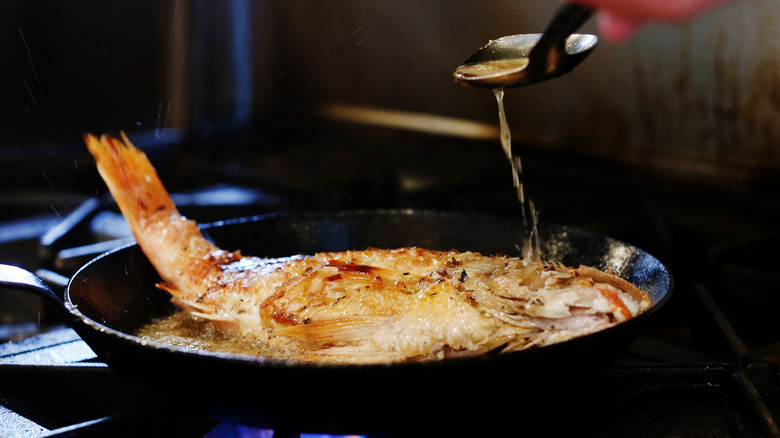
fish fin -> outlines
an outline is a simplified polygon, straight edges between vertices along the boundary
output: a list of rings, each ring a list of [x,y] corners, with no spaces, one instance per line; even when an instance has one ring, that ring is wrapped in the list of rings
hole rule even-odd
[[[348,317],[314,321],[309,323],[279,328],[274,331],[275,335],[295,338],[303,342],[322,345],[327,344],[351,344],[367,338],[386,320],[384,318],[359,316]]]
[[[318,349],[312,349],[307,351],[301,355],[301,359],[316,362],[320,362],[324,360],[336,363],[367,364],[374,363],[386,363],[399,360],[399,358],[394,356],[391,352],[384,351],[376,349],[367,349],[360,346],[340,346],[326,347]]]
[[[181,291],[169,283],[164,282],[156,284],[156,287],[170,294],[172,303],[184,309],[186,309],[192,314],[199,317],[209,319],[223,319],[212,316],[217,311],[213,306],[195,301],[193,301],[189,295]]]

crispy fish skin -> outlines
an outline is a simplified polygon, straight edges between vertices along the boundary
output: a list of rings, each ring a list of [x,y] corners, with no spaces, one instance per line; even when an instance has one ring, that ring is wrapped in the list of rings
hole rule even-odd
[[[133,232],[137,242],[164,281],[157,286],[171,294],[172,301],[183,310],[233,336],[244,336],[273,346],[294,360],[339,363],[384,363],[480,354],[492,351],[513,351],[556,343],[605,329],[635,316],[651,306],[647,294],[622,279],[590,267],[570,268],[556,264],[503,256],[486,256],[474,252],[436,251],[421,248],[371,249],[273,259],[262,259],[220,249],[204,238],[196,223],[181,216],[148,159],[123,134],[121,139],[88,135],[84,138],[101,174]]]

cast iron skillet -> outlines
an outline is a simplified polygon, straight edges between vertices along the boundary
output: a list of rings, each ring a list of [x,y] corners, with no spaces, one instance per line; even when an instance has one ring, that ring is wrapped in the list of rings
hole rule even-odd
[[[1,284],[34,290],[58,301],[74,329],[113,370],[150,388],[175,402],[220,419],[273,428],[293,423],[303,431],[363,433],[429,427],[440,432],[450,428],[461,431],[473,428],[484,431],[486,425],[513,424],[520,414],[527,422],[536,410],[549,412],[547,403],[559,403],[552,411],[575,409],[579,396],[589,392],[599,370],[604,370],[627,345],[635,339],[644,324],[670,296],[672,281],[668,270],[651,255],[626,243],[564,226],[544,225],[540,227],[543,257],[572,266],[583,264],[613,271],[648,292],[653,303],[651,310],[614,328],[556,345],[507,354],[388,365],[317,365],[190,351],[144,341],[132,335],[140,327],[153,319],[175,311],[167,295],[154,286],[160,279],[136,244],[101,255],[80,269],[68,283],[63,297],[56,296],[30,273],[14,277],[11,269],[0,270]],[[242,254],[273,257],[353,249],[416,246],[441,250],[473,250],[488,254],[520,255],[517,248],[522,236],[518,219],[512,218],[403,210],[307,214],[281,214],[239,219],[204,226],[205,234],[225,250],[241,249]]]

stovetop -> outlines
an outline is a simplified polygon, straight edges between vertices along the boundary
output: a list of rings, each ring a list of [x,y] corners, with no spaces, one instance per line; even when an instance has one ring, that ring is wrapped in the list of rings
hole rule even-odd
[[[530,149],[522,152],[529,196],[541,212],[541,220],[575,226],[625,240],[652,253],[670,268],[675,282],[673,298],[642,334],[603,374],[593,375],[593,393],[583,400],[564,393],[550,411],[573,420],[538,422],[534,418],[488,419],[507,424],[507,428],[553,436],[780,436],[780,325],[773,324],[780,299],[777,246],[780,241],[780,200],[769,191],[730,184],[710,184],[673,175],[655,175],[602,162]],[[354,139],[336,144],[317,139],[256,150],[252,148],[219,149],[207,144],[189,148],[152,142],[145,147],[152,158],[162,157],[161,175],[174,182],[172,189],[184,213],[201,222],[282,210],[396,207],[517,214],[508,166],[498,147],[472,143],[451,145],[445,140],[432,140],[423,153],[418,142],[404,143],[393,137],[367,145]],[[2,290],[0,298],[0,437],[129,435],[224,436],[296,436],[304,432],[291,424],[274,432],[216,423],[173,406],[147,389],[125,381],[113,373],[60,319],[45,301],[25,293]],[[56,289],[92,256],[128,240],[128,230],[94,175],[83,177],[89,185],[63,190],[20,191],[6,194],[0,202],[13,206],[0,219],[0,262],[32,269]],[[442,422],[457,422],[458,412]],[[415,436],[415,431],[405,431],[402,436]]]

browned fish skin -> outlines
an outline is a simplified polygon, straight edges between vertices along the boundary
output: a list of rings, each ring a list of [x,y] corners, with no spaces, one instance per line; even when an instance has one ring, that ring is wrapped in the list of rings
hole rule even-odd
[[[222,250],[205,240],[195,223],[180,216],[147,158],[127,141],[88,135],[84,139],[97,162],[98,168],[145,254],[164,280],[159,286],[171,294],[173,302],[193,316],[225,333],[261,342],[272,350],[284,352],[284,358],[302,361],[376,363],[443,358],[450,355],[479,354],[494,350],[512,351],[559,342],[607,328],[632,317],[649,307],[647,295],[626,281],[586,266],[575,269],[549,263],[529,262],[506,256],[484,256],[475,252],[435,251],[420,248],[372,249],[276,259],[260,259]]]

